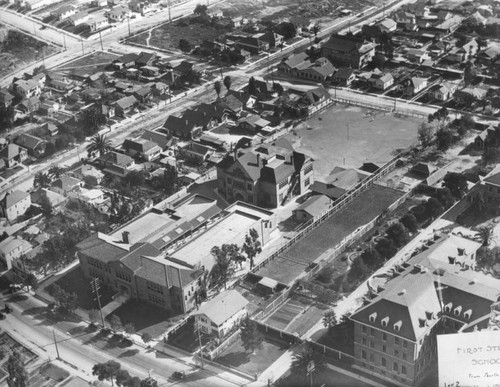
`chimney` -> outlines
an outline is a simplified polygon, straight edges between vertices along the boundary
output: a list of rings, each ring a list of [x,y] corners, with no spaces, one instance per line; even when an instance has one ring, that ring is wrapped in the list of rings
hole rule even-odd
[[[257,167],[260,167],[260,155],[261,154],[257,153]]]
[[[237,161],[238,159],[238,149],[236,146],[233,150],[233,155],[234,161]]]
[[[124,244],[128,244],[130,243],[129,234],[131,234],[127,231],[123,231],[122,234],[122,241]]]
[[[454,264],[455,262],[455,257],[451,256],[448,256],[448,259],[450,264]]]

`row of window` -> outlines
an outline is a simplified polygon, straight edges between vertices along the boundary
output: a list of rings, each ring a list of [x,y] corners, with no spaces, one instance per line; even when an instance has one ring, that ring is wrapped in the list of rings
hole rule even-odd
[[[163,298],[150,294],[148,294],[148,297],[149,301],[158,305],[164,306],[164,302]]]
[[[313,165],[311,164],[309,164],[309,165],[305,167],[304,172],[304,174],[306,174],[310,173],[313,169]]]
[[[130,283],[132,280],[132,276],[129,274],[119,271],[116,272],[116,277],[120,279]]]
[[[399,357],[400,355],[400,351],[396,349],[393,350],[393,354],[395,357]],[[382,352],[387,353],[388,353],[386,344],[385,346],[384,344],[382,347]],[[402,353],[402,358],[403,360],[407,360],[407,353],[405,352]],[[375,344],[373,340],[370,340],[370,348],[375,348]],[[362,338],[362,344],[366,346],[367,346],[367,340],[366,338]]]
[[[398,337],[393,336],[394,338],[394,344],[397,345],[401,345],[402,343],[403,348],[407,348],[409,343],[405,340],[401,339]],[[382,340],[384,341],[388,341],[388,335],[386,332],[382,332]],[[362,333],[367,334],[368,330],[367,326],[363,325],[362,326]],[[370,328],[370,336],[374,337],[375,335],[375,330],[374,328]]]
[[[163,294],[163,288],[159,285],[155,283],[148,281],[147,284],[147,289],[160,294]]]
[[[395,372],[400,372],[405,375],[407,374],[407,368],[405,365],[401,365],[401,368],[400,366],[397,362],[393,362],[392,367],[392,371]],[[381,358],[381,366],[387,368],[388,368],[388,363],[386,358],[382,357]],[[361,354],[362,359],[367,360],[367,353],[364,349],[363,351],[362,349]],[[374,354],[373,355],[371,352],[369,361],[374,363],[375,359]]]

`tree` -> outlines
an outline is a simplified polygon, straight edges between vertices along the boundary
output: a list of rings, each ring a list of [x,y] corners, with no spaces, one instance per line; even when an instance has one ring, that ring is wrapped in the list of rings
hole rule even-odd
[[[444,209],[440,202],[435,198],[430,198],[427,200],[426,207],[426,211],[432,219],[434,219],[441,214],[444,210]]]
[[[216,81],[214,84],[214,89],[217,95],[217,99],[221,98],[220,97],[221,89],[222,88],[221,83],[220,81]]]
[[[215,246],[211,249],[211,253],[215,259],[215,264],[212,270],[211,274],[213,283],[218,286],[221,285],[225,288],[228,280],[234,272],[234,267],[232,267],[232,261],[239,251],[239,249],[236,245],[232,244],[223,244],[221,247]]]
[[[252,269],[254,266],[254,258],[262,252],[261,243],[259,239],[259,234],[255,229],[251,228],[248,233],[245,237],[245,241],[242,247],[243,252],[246,254],[250,262],[250,268]]]
[[[496,147],[487,147],[484,151],[482,157],[482,161],[484,165],[497,164],[500,160],[500,149]]]
[[[56,165],[52,165],[48,171],[48,175],[49,175],[51,179],[56,179],[60,178],[63,173],[64,173],[64,169]]]
[[[449,189],[451,193],[455,198],[460,199],[467,193],[468,189],[467,180],[465,176],[459,173],[449,172],[443,180],[443,187]]]
[[[433,126],[428,124],[424,122],[419,126],[418,131],[418,140],[420,144],[423,148],[425,148],[431,145],[434,139],[434,128]]]
[[[132,335],[136,333],[136,329],[133,323],[128,323],[123,326],[124,330],[128,335]]]
[[[361,257],[362,256],[357,256],[353,261],[349,269],[348,278],[350,282],[354,282],[365,277],[365,276],[369,271],[369,269]]]
[[[319,31],[320,31],[320,27],[319,26],[315,24],[312,28],[311,31],[311,33],[312,31],[314,35],[316,38]]]
[[[408,235],[408,231],[405,227],[404,225],[399,222],[397,222],[393,224],[386,230],[386,232],[388,236],[394,243],[398,247],[403,245],[406,244],[409,238]]]
[[[335,313],[334,310],[330,309],[323,314],[323,317],[322,322],[324,327],[330,329],[337,324],[337,318]]]
[[[123,369],[119,369],[116,374],[116,382],[117,386],[119,386],[126,387],[128,384],[131,378],[131,377],[128,371]]]
[[[24,284],[27,288],[28,291],[30,287],[34,290],[38,288],[39,283],[37,278],[33,273],[29,273],[25,278],[24,280]]]
[[[152,337],[150,333],[146,332],[144,332],[141,336],[142,341],[147,345],[148,345],[148,343],[152,341],[153,338]]]
[[[100,157],[102,155],[111,149],[111,142],[106,136],[98,134],[95,134],[92,138],[91,142],[87,147],[88,156],[89,158],[96,153],[98,153]]]
[[[291,373],[296,379],[298,385],[302,386],[306,386],[309,378],[308,369],[312,364],[314,367],[314,372],[322,372],[325,367],[325,362],[323,357],[316,353],[310,345],[306,345],[306,347],[301,351],[297,353],[292,356]]]
[[[192,47],[191,43],[188,40],[184,39],[180,39],[179,44],[179,46],[178,46],[181,51],[185,53],[189,53],[191,51]]]
[[[95,324],[99,322],[100,318],[100,313],[99,311],[95,309],[92,309],[88,311],[89,322],[90,320],[91,324]]]
[[[257,95],[257,91],[256,82],[255,78],[253,76],[249,79],[248,88],[248,94],[256,96]]]
[[[38,189],[39,188],[44,188],[48,187],[51,183],[52,182],[48,174],[40,171],[35,174],[34,178],[33,183],[34,188]]]
[[[376,249],[371,248],[364,250],[360,257],[363,263],[366,265],[370,267],[378,267],[381,262],[382,264],[383,260],[383,259],[380,255]]]
[[[24,366],[23,358],[20,352],[16,350],[14,350],[6,362],[5,368],[6,368],[8,374],[7,383],[9,387],[28,387],[28,374]]]
[[[413,233],[417,231],[418,227],[418,223],[416,217],[411,213],[406,213],[400,220],[401,223],[407,228],[409,232]]]
[[[224,77],[223,82],[224,86],[226,87],[227,91],[229,91],[232,84],[232,78],[228,75]]]
[[[116,315],[113,314],[110,318],[109,321],[111,329],[114,333],[123,329],[123,325],[120,318]]]
[[[284,40],[288,40],[296,36],[296,27],[290,22],[284,22],[280,24],[275,28],[275,32],[283,36]]]
[[[392,240],[384,237],[383,237],[379,239],[375,248],[380,255],[383,259],[388,259],[395,255],[397,251],[397,250]]]
[[[474,80],[476,76],[476,70],[471,62],[468,62],[464,70],[464,80],[465,86],[469,86]]]
[[[140,384],[140,387],[158,387],[158,382],[154,379],[150,377],[146,377],[148,378],[142,380]]]
[[[129,380],[126,386],[127,387],[141,387],[141,379],[139,377],[135,376],[130,379]]]
[[[475,122],[472,116],[468,113],[462,113],[461,117],[459,121],[459,126],[457,130],[457,132],[461,137],[465,135],[467,132],[475,127]]]
[[[489,246],[491,242],[495,239],[495,236],[493,232],[493,229],[489,227],[481,227],[476,234],[476,238],[480,240],[480,241],[484,247]]]
[[[208,9],[207,5],[201,4],[197,4],[195,8],[194,9],[193,13],[200,16],[202,15],[206,15],[208,10]]]
[[[437,148],[442,151],[445,151],[449,149],[453,142],[453,135],[451,131],[446,128],[442,128],[437,131],[436,136]]]
[[[253,353],[257,349],[263,349],[263,338],[262,334],[258,330],[257,323],[254,321],[247,315],[245,319],[242,322],[240,328],[240,335],[243,345],[246,351]]]
[[[110,380],[112,385],[114,385],[114,379],[118,372],[121,368],[121,364],[115,361],[111,360],[105,363],[99,363],[94,365],[92,371],[93,376],[97,376],[99,381]]]

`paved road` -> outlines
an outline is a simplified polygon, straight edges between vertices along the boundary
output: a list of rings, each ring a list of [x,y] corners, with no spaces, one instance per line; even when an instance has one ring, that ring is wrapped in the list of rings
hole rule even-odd
[[[20,295],[15,296],[16,302],[10,302],[11,297],[3,296],[3,301],[9,301],[14,311],[4,320],[0,322],[0,328],[12,333],[26,345],[36,348],[39,355],[48,360],[57,358],[57,354],[53,339],[53,331],[55,332],[60,358],[75,367],[82,376],[86,376],[88,380],[92,380],[91,371],[94,364],[111,360],[119,361],[131,374],[144,378],[148,376],[148,370],[152,370],[152,376],[159,381],[161,386],[170,385],[177,382],[170,377],[174,371],[185,371],[188,376],[181,384],[187,386],[232,387],[249,383],[248,380],[210,365],[205,371],[188,364],[193,361],[180,353],[173,353],[169,350],[174,357],[154,351],[147,351],[143,348],[135,345],[125,348],[121,348],[108,342],[96,338],[96,333],[85,333],[85,325],[81,323],[63,322],[56,323],[46,314],[46,304],[30,295],[21,292]]]

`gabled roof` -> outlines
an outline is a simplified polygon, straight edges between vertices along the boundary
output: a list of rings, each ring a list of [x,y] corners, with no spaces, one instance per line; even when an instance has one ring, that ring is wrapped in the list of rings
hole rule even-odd
[[[7,209],[13,206],[17,203],[21,201],[30,196],[29,194],[23,191],[17,190],[14,191],[6,194],[1,201],[1,204],[3,208]]]
[[[484,179],[484,181],[485,183],[497,186],[500,186],[500,173],[498,173]]]
[[[282,63],[290,67],[290,68],[294,68],[305,61],[308,60],[308,55],[304,52],[300,52],[300,53],[292,55],[282,60]]]
[[[16,144],[30,150],[34,150],[39,146],[43,144],[44,144],[44,140],[35,136],[30,135],[30,134],[23,133],[17,137],[15,141]]]
[[[61,189],[63,190],[70,189],[80,184],[81,184],[81,180],[65,175],[63,175],[58,179],[54,181],[51,185],[52,187],[56,187]]]
[[[14,158],[19,155],[21,151],[20,147],[14,144],[8,144],[7,146],[0,150],[0,158],[8,160],[10,160]]]
[[[123,148],[126,149],[132,149],[136,151],[144,153],[158,146],[156,143],[147,140],[142,138],[137,138],[139,139],[126,139],[123,144]]]
[[[187,119],[181,118],[172,115],[167,118],[167,119],[163,127],[169,131],[169,133],[185,133],[187,134],[191,132],[194,127],[195,126],[193,122],[189,122]]]
[[[361,39],[349,36],[343,35],[333,34],[327,42],[322,46],[336,51],[346,52],[359,51],[366,43]]]
[[[334,76],[335,78],[343,80],[347,80],[348,79],[353,75],[354,71],[352,68],[342,67],[334,74]]]
[[[124,110],[129,108],[135,105],[138,101],[134,96],[127,96],[125,97],[124,97],[115,102],[115,104]]]
[[[387,18],[378,23],[381,26],[389,30],[397,27],[397,24],[393,19]]]
[[[106,154],[99,156],[99,160],[105,161],[103,162],[108,163],[124,167],[130,164],[131,163],[133,163],[133,159],[129,156],[124,154],[112,151],[111,152],[107,152]]]
[[[112,62],[119,62],[125,64],[132,62],[135,62],[138,57],[138,54],[134,53],[127,53],[116,59]]]
[[[141,138],[151,141],[155,143],[159,146],[164,149],[165,148],[170,144],[172,137],[171,135],[150,130],[146,130],[141,136]]]
[[[426,78],[412,77],[410,81],[412,86],[416,89],[417,89],[424,84],[427,83],[427,79]]]
[[[145,65],[156,57],[156,53],[141,52],[136,60],[135,59],[136,64],[141,65]]]
[[[238,291],[231,289],[232,290],[227,290],[220,293],[211,300],[201,305],[194,315],[205,315],[214,323],[219,326],[247,306],[249,302],[246,298],[241,295]]]
[[[294,210],[293,212],[299,211],[303,211],[307,213],[313,217],[317,217],[326,211],[333,202],[328,196],[324,195],[314,195],[307,200]]]

